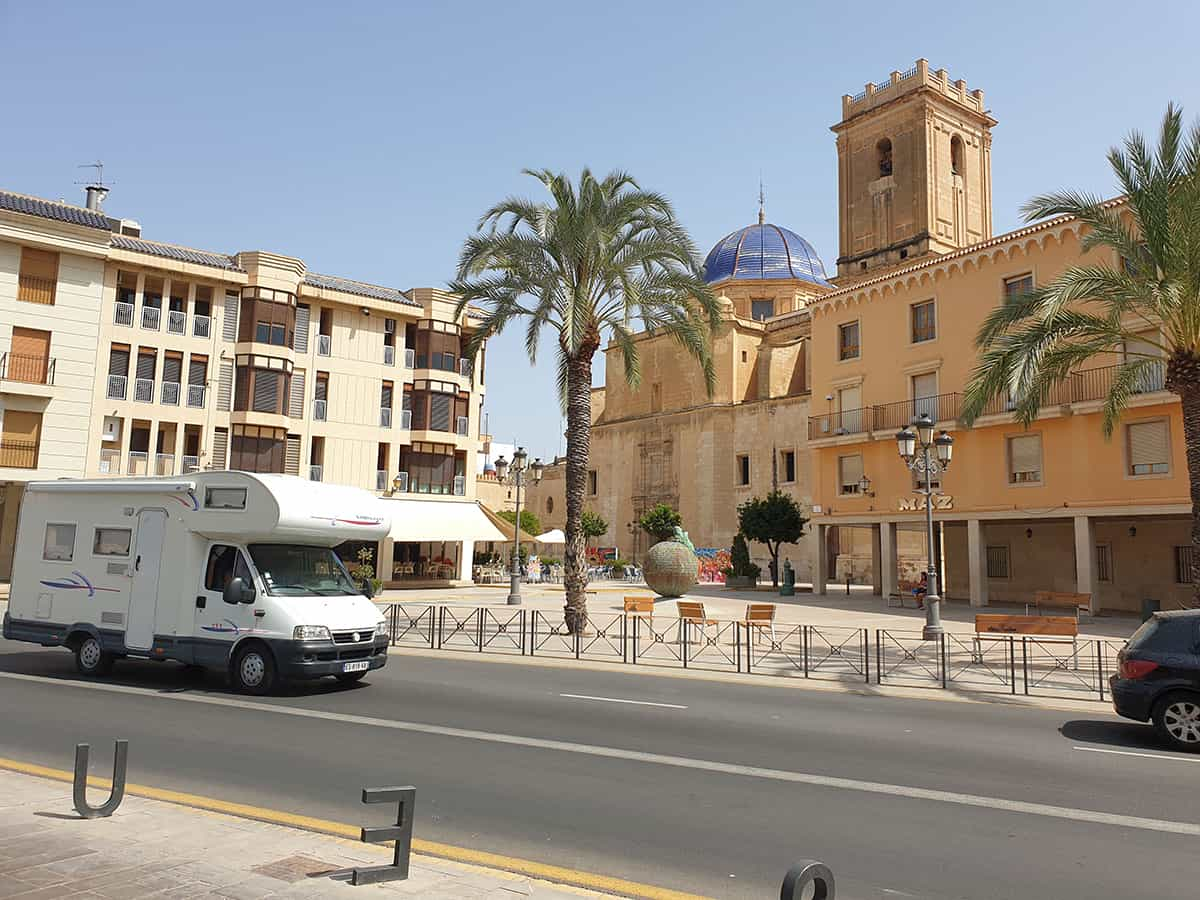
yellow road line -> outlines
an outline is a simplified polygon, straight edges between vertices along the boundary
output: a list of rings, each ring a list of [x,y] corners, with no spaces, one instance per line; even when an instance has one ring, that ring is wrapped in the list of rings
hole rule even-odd
[[[707,900],[703,896],[593,873],[447,844],[414,838],[411,845],[414,852],[467,864],[506,871],[546,881],[644,900]],[[360,840],[360,828],[349,824],[148,786],[126,783],[126,794],[198,809],[355,840]],[[73,772],[0,757],[0,769],[69,783],[73,781]],[[111,788],[111,780],[89,776],[89,786]]]

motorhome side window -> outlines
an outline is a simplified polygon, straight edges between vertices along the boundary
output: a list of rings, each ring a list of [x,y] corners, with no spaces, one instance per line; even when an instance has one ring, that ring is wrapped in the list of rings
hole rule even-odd
[[[237,548],[229,545],[215,545],[211,548],[205,572],[205,589],[222,593],[233,577],[241,577],[249,587],[253,584],[248,566],[243,556]]]
[[[246,498],[247,492],[245,488],[222,487],[208,487],[205,491],[205,508],[211,509],[234,510],[242,510],[246,508]]]
[[[46,527],[43,554],[43,559],[47,561],[71,561],[73,557],[76,527],[74,524],[49,523]]]
[[[97,527],[94,532],[93,554],[105,556],[128,556],[130,551],[132,529],[105,527]]]

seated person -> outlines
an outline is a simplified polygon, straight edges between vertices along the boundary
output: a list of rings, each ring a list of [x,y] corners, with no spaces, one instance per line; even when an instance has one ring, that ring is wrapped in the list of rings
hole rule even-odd
[[[922,572],[919,583],[913,587],[912,593],[916,599],[918,609],[923,609],[924,600],[928,591],[928,572]]]

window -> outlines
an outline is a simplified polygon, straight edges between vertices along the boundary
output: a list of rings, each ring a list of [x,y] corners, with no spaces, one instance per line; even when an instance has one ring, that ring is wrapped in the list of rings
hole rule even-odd
[[[242,289],[237,340],[289,347],[293,341],[296,322],[296,297],[288,292],[254,286]]]
[[[248,586],[253,586],[251,574],[243,556],[237,548],[227,545],[215,545],[211,548],[205,571],[205,588],[210,591],[222,592],[234,577],[242,578]]]
[[[795,452],[791,450],[786,450],[781,452],[781,457],[783,480],[784,483],[792,483],[796,480],[795,457]]]
[[[1175,569],[1175,584],[1193,585],[1192,569],[1194,549],[1193,545],[1183,545],[1174,547]]]
[[[763,321],[774,316],[774,299],[751,299],[751,316],[754,321]]]
[[[1168,473],[1170,459],[1168,426],[1166,421],[1158,421],[1135,423],[1127,426],[1128,474],[1135,476]]]
[[[588,475],[588,494],[591,496],[596,496],[598,484],[597,474],[597,470],[589,470]]]
[[[1009,557],[1009,549],[1007,545],[995,545],[986,547],[987,578],[992,579],[1006,579],[1010,578]]]
[[[247,496],[246,488],[225,487],[210,487],[205,489],[205,498],[204,505],[206,509],[233,510],[240,510],[245,509]]]
[[[51,523],[46,525],[43,553],[43,560],[50,561],[71,561],[73,557],[76,527],[74,524],[61,524]]]
[[[838,421],[834,433],[841,434],[849,434],[858,433],[864,430],[861,386],[857,385],[839,389],[837,393],[838,407]]]
[[[962,176],[964,173],[964,145],[962,139],[956,135],[951,138],[950,146],[951,156],[951,168],[952,174]]]
[[[411,347],[415,350],[415,367],[419,369],[427,368],[448,371],[455,371],[457,367],[457,360],[461,352],[461,343],[458,326],[451,323],[427,320],[423,320],[417,324],[415,337],[410,341],[406,341],[406,346]]]
[[[1039,483],[1042,479],[1041,472],[1042,448],[1040,435],[1023,435],[1008,438],[1009,484]]]
[[[545,506],[547,516],[548,515],[552,515],[554,510],[554,502],[553,497],[547,496]]]
[[[748,355],[746,350],[741,350],[741,362],[746,363],[748,359]]]
[[[275,323],[259,321],[256,323],[255,336],[255,341],[259,343],[267,343],[279,346],[285,346],[286,330],[286,326],[281,323]]]
[[[1110,582],[1113,580],[1112,575],[1112,567],[1111,546],[1108,544],[1098,544],[1096,547],[1096,558],[1097,580],[1101,582]]]
[[[738,455],[736,458],[738,482],[738,486],[748,486],[750,483],[750,459],[748,455]]]
[[[656,382],[651,385],[651,411],[661,411],[662,407],[662,387],[661,382]]]
[[[1032,273],[1024,274],[1004,279],[1004,294],[1006,299],[1010,299],[1032,291],[1034,286],[1033,277]]]
[[[915,304],[911,308],[911,341],[915,343],[933,340],[936,336],[935,311],[935,304],[933,300],[930,300]]]
[[[19,301],[49,305],[54,305],[59,262],[59,258],[57,253],[22,247],[21,254],[17,297]]]
[[[840,456],[838,462],[839,493],[843,495],[856,495],[860,493],[860,481],[863,475],[863,464],[861,455]]]
[[[839,325],[839,360],[845,360],[858,358],[860,354],[860,323],[856,321]]]
[[[129,555],[131,542],[131,530],[127,528],[98,527],[94,529],[93,555],[125,557]]]
[[[251,472],[270,473],[284,473],[286,434],[283,429],[250,425],[233,425],[229,469]]]
[[[883,138],[877,143],[876,148],[879,178],[893,175],[892,142],[887,138]]]
[[[934,371],[912,376],[910,385],[913,402],[913,415],[927,414],[935,423],[941,419],[938,400],[937,375]]]
[[[456,477],[465,475],[465,455],[454,451],[453,446],[415,441],[411,446],[400,446],[399,470],[408,473],[408,492],[447,495],[453,494]]]

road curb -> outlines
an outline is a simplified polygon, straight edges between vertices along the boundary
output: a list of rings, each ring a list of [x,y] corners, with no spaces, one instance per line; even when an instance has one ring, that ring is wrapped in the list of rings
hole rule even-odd
[[[647,900],[710,900],[703,896],[661,887],[463,847],[413,838],[412,851],[418,855],[442,859],[476,868],[511,873],[560,887],[577,889],[586,896],[608,895]],[[192,809],[312,832],[359,843],[361,827],[338,822],[127,782],[125,794]],[[73,772],[0,757],[0,770],[67,783],[73,783]],[[101,789],[111,788],[111,780],[100,777],[89,777],[89,786]]]

